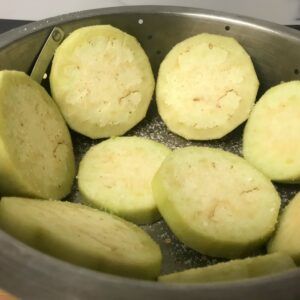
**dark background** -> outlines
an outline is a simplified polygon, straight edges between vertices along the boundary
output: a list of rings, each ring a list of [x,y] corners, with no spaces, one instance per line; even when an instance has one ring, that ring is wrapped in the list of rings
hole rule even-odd
[[[0,19],[0,34],[4,32],[14,28],[20,26],[30,23],[32,21],[16,20]],[[298,30],[300,30],[300,25],[289,25],[289,27],[292,27]]]
[[[0,19],[0,34],[4,32],[19,26],[26,25],[24,24],[30,23],[30,21],[18,20],[10,20]]]

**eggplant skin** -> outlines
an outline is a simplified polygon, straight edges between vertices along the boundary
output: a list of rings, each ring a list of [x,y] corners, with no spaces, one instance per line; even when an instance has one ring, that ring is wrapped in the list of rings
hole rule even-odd
[[[297,234],[299,226],[300,202],[300,193],[297,193],[295,196],[284,209],[280,216],[278,225],[275,233],[272,238],[269,242],[267,247],[268,253],[281,252],[291,256],[298,265],[300,265],[300,239],[298,234]]]
[[[243,140],[243,154],[246,160],[263,173],[273,181],[287,183],[300,183],[300,125],[299,121],[300,111],[300,80],[296,81],[285,82],[270,88],[259,100],[252,111],[244,131]]]
[[[151,182],[155,174],[163,161],[172,151],[164,145],[149,139],[135,136],[129,137],[115,137],[102,142],[90,148],[80,163],[78,175],[78,184],[79,190],[85,202],[89,205],[115,214],[137,224],[146,224],[155,222],[161,218],[152,194]]]
[[[252,278],[269,275],[285,271],[291,269],[296,268],[296,265],[291,257],[282,253],[276,253],[272,254],[264,255],[242,259],[234,260],[205,267],[191,269],[166,275],[160,276],[158,280],[162,282],[191,283],[209,283],[225,281],[232,281]]]
[[[213,34],[203,33],[184,40],[173,47],[160,65],[156,88],[156,99],[159,113],[169,130],[189,140],[211,140],[221,138],[233,130],[247,119],[254,104],[259,86],[259,82],[252,62],[250,57],[243,47],[233,38]]]
[[[155,280],[159,274],[162,258],[159,246],[151,239],[149,235],[136,225],[118,217],[81,204],[77,204],[65,201],[44,200],[10,197],[2,197],[0,204],[0,224],[2,229],[27,244],[41,251],[58,258],[80,266],[112,274],[142,279]]]
[[[174,150],[164,161],[152,181],[152,187],[155,200],[160,213],[176,236],[185,244],[203,254],[215,257],[234,258],[244,257],[250,255],[265,243],[273,233],[276,225],[281,202],[280,198],[271,181],[242,158],[224,150],[205,147],[188,147]]]
[[[35,198],[54,199],[61,199],[70,193],[75,174],[75,164],[72,143],[69,131],[65,122],[56,104],[42,87],[23,72],[15,71],[5,71],[0,71],[0,195],[26,196]]]
[[[110,25],[97,25],[80,28],[71,33],[62,43],[55,52],[50,75],[50,84],[52,96],[58,105],[68,124],[73,130],[93,139],[119,136],[124,134],[142,120],[145,116],[152,98],[155,82],[149,59],[138,41],[132,36]]]

